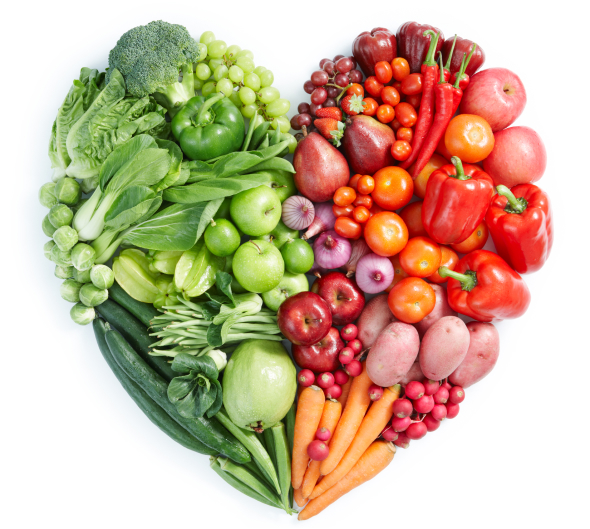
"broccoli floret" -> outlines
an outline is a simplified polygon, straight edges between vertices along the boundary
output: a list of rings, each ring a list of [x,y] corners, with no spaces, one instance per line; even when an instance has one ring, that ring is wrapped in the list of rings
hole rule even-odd
[[[194,86],[193,65],[199,58],[199,45],[190,35],[185,27],[161,21],[153,21],[146,25],[136,27],[123,34],[109,55],[109,72],[116,68],[120,71],[124,78],[128,92],[137,97],[143,97],[151,94],[172,116],[182,107],[186,101],[195,95]],[[182,81],[179,81],[179,74],[182,74]]]

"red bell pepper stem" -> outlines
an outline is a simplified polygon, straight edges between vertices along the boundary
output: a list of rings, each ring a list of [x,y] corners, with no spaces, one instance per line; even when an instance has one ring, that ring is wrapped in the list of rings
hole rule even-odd
[[[451,158],[451,162],[454,166],[456,171],[456,175],[448,175],[459,180],[467,180],[471,178],[470,176],[465,174],[462,162],[458,157],[454,156]]]
[[[518,198],[512,193],[510,189],[503,185],[498,185],[496,189],[499,195],[507,197],[508,202],[504,210],[508,213],[521,214],[526,210],[528,204],[525,198],[523,197]]]
[[[444,78],[447,83],[451,77],[451,73],[450,68],[453,55],[456,42],[457,38],[457,34],[455,34],[454,40],[446,62],[444,66]]]
[[[438,270],[439,275],[444,278],[446,277],[450,277],[457,280],[461,283],[462,290],[470,292],[477,284],[477,275],[475,271],[469,270],[464,274],[452,270],[445,266],[441,266]]]

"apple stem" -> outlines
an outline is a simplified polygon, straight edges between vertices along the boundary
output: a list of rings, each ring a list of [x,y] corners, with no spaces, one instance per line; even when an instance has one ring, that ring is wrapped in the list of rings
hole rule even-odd
[[[275,209],[274,207],[270,209],[265,211],[265,215],[267,215]]]
[[[261,249],[254,241],[250,240],[249,242],[250,242],[256,247],[260,254],[262,253]]]
[[[216,224],[214,219],[211,219],[211,226],[216,226]]]
[[[456,170],[456,173],[455,177],[459,180],[467,180],[471,178],[470,176],[465,175],[463,167],[461,160],[458,157],[454,156],[451,159],[452,164],[454,165]]]

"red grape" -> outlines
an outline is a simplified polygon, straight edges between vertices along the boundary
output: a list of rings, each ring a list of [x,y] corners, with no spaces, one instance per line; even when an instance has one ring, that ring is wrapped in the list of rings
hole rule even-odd
[[[348,73],[350,79],[352,83],[361,83],[362,81],[362,74],[363,73],[358,70],[354,69]]]
[[[324,67],[325,63],[330,61],[330,59],[326,58],[325,58],[321,60],[319,64],[319,67],[322,68]]]
[[[304,126],[309,127],[310,126],[312,122],[312,118],[310,114],[306,113],[299,114],[298,121],[298,122],[301,128],[302,127]]]
[[[327,98],[323,104],[323,107],[332,107],[337,106],[336,100],[332,98]]]
[[[316,87],[315,86],[310,79],[304,83],[303,88],[306,93],[310,94],[314,91]]]
[[[335,98],[339,96],[342,90],[341,89],[336,87],[331,86],[327,88],[328,96],[330,98]]]
[[[329,76],[333,76],[335,72],[335,63],[332,61],[328,61],[324,64],[323,69]]]
[[[340,59],[344,57],[343,55],[336,55],[333,60],[335,62],[336,62]]]
[[[313,72],[311,76],[311,82],[316,86],[322,86],[326,84],[329,80],[329,76],[328,75],[325,71],[321,70],[316,70],[318,71]]]
[[[315,114],[317,110],[323,107],[321,104],[316,104],[312,103],[310,106],[310,112],[312,117],[317,117],[316,114]]]
[[[322,104],[326,101],[327,97],[327,92],[325,88],[321,87],[317,87],[312,93],[310,98],[312,103],[317,105],[321,105]]]
[[[341,87],[347,87],[349,83],[349,79],[348,75],[341,73],[339,73],[339,74],[335,76],[334,81],[335,84]]]
[[[310,107],[309,103],[303,102],[299,104],[297,109],[300,114],[307,113],[309,113]]]
[[[346,73],[350,72],[353,68],[353,64],[351,60],[347,57],[343,57],[336,62],[336,66],[337,70],[341,73]]]

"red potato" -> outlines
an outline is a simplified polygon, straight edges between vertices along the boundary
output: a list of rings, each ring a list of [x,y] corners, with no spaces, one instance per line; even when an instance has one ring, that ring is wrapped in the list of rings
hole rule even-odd
[[[416,361],[411,367],[409,371],[405,374],[399,382],[404,388],[409,382],[414,381],[422,381],[425,377],[421,369],[419,361]]]
[[[437,321],[446,316],[457,316],[456,312],[452,310],[448,303],[447,292],[445,288],[437,284],[429,283],[435,292],[436,297],[435,306],[432,312],[429,314],[419,322],[415,323],[414,325],[418,332],[421,339],[422,339],[428,329]]]
[[[371,299],[364,308],[357,322],[358,334],[358,338],[366,349],[371,347],[381,332],[391,323],[398,321],[391,311],[387,302],[388,294],[381,294]]]
[[[489,374],[497,362],[500,350],[499,335],[498,331],[492,323],[474,322],[470,322],[466,325],[470,335],[470,341],[468,350],[464,359],[459,366],[449,377],[449,381],[454,385],[458,385],[467,388],[479,381]]]
[[[424,335],[420,348],[420,366],[425,376],[432,380],[441,380],[449,376],[459,366],[466,356],[469,346],[470,334],[464,322],[456,316],[445,316],[433,324]]]
[[[420,348],[420,341],[416,329],[411,325],[400,322],[395,322],[388,325],[378,336],[370,350],[366,362],[367,374],[374,383],[383,387],[388,387],[397,383],[408,373],[416,359]]]

